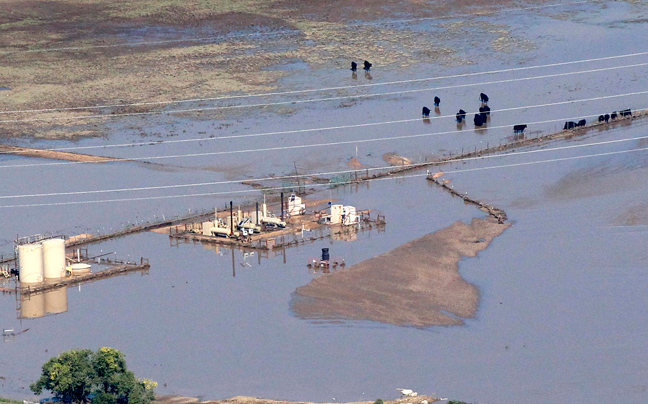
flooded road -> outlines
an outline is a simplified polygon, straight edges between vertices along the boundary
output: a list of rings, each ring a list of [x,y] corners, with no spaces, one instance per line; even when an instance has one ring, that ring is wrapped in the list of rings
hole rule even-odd
[[[645,310],[648,216],[646,208],[648,156],[645,138],[623,142],[450,164],[443,169],[455,188],[506,211],[513,225],[476,256],[459,261],[459,273],[465,282],[479,289],[478,312],[462,326],[414,328],[367,321],[321,321],[300,319],[289,307],[295,291],[321,276],[306,269],[307,261],[325,246],[351,266],[461,221],[467,224],[486,215],[425,181],[424,172],[331,190],[321,189],[312,199],[333,198],[361,208],[376,209],[387,216],[386,230],[360,233],[354,242],[325,240],[260,257],[194,244],[171,245],[167,236],[148,232],[92,246],[94,253],[117,251],[120,257],[149,257],[152,270],[67,289],[68,312],[29,320],[17,320],[15,296],[0,295],[1,327],[30,330],[0,345],[0,395],[28,399],[27,385],[37,378],[41,363],[65,349],[112,346],[125,352],[132,371],[160,382],[158,392],[215,398],[244,395],[293,400],[344,401],[395,397],[395,387],[405,387],[471,402],[498,403],[623,400],[630,403],[646,403],[648,383]],[[430,81],[428,93],[420,83],[335,91],[319,94],[320,98],[349,95],[356,98],[261,107],[213,121],[215,115],[154,117],[109,123],[110,139],[29,143],[35,147],[73,147],[164,140],[184,140],[176,143],[90,150],[105,156],[149,159],[160,166],[139,163],[73,164],[3,155],[0,250],[10,252],[15,236],[47,232],[69,234],[114,230],[128,224],[224,205],[227,201],[259,200],[259,193],[223,194],[250,190],[237,181],[302,172],[342,171],[353,156],[366,166],[384,167],[383,154],[393,152],[416,161],[508,141],[514,124],[528,123],[527,136],[549,133],[575,117],[588,118],[629,107],[639,109],[648,107],[646,94],[623,95],[648,91],[645,66],[518,81],[514,79],[648,63],[646,54],[630,58],[501,74]],[[535,48],[523,53],[496,53],[484,56],[473,46],[462,55],[476,64],[450,67],[422,63],[410,68],[382,70],[376,65],[370,81],[361,74],[354,80],[350,71],[316,70],[306,75],[297,72],[283,83],[286,88],[337,86],[432,77],[643,52],[634,39],[645,31],[645,5],[616,2],[574,6],[569,19],[538,14],[482,17],[492,23],[509,23],[517,37],[534,42]],[[647,120],[637,120],[544,147],[574,146],[646,136]],[[490,94],[492,110],[528,106],[520,110],[493,113],[487,129],[475,130],[471,122],[458,130],[453,116],[459,108],[475,113],[480,91]],[[437,94],[441,99],[440,118],[420,121],[420,111]],[[529,106],[610,96],[625,96],[535,108]],[[370,122],[384,124],[322,131],[304,129],[347,126]],[[269,103],[309,99],[302,97],[267,97]],[[297,132],[216,140],[220,137],[279,132]],[[177,187],[126,191],[122,189],[172,185]],[[317,143],[340,143],[308,148],[284,148]],[[390,141],[375,138],[429,134]],[[469,37],[456,36],[457,44],[471,44]],[[358,96],[394,92],[379,98]],[[414,120],[390,125],[383,122],[408,119]],[[124,199],[113,203],[94,203],[109,199]],[[30,196],[78,191],[74,194]],[[84,193],[109,189],[113,192]]]

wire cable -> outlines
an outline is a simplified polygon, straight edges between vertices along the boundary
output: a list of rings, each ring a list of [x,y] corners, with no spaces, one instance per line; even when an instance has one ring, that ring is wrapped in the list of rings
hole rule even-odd
[[[417,122],[422,118],[407,119],[358,124],[344,125],[325,127],[278,131],[216,137],[208,137],[145,142],[102,145],[66,147],[45,149],[40,149],[48,151],[83,150],[94,149],[139,146],[155,146],[163,144],[185,143],[190,142],[204,141],[223,140],[280,135],[295,133],[301,133],[325,131],[345,129],[370,127],[402,123]],[[491,110],[491,113],[502,112],[507,112],[525,109],[537,108],[569,104],[581,102],[597,101],[614,98],[627,97],[638,95],[647,94],[648,90],[630,93],[593,97],[581,99],[539,104],[527,106],[504,108]],[[454,118],[456,115],[437,115],[425,119],[433,119]],[[20,154],[20,152],[0,152],[0,154]]]
[[[124,162],[149,162],[152,160],[169,159],[191,157],[199,157],[234,154],[286,150],[311,148],[315,147],[336,146],[348,144],[355,144],[416,138],[436,136],[461,133],[462,129],[450,131],[396,136],[354,140],[350,140],[322,143],[270,147],[253,149],[244,149],[224,151],[196,153],[142,157],[137,157],[124,159]],[[5,165],[0,165],[0,169],[5,168],[18,168],[48,166],[60,166],[77,164],[106,163],[104,160],[99,159],[97,160],[64,162],[42,163],[13,164]],[[576,117],[570,117],[532,122],[528,122],[527,125],[541,124],[578,119],[584,115]],[[511,124],[488,127],[494,129],[510,128]]]
[[[360,171],[373,171],[386,170],[403,167],[412,168],[466,161],[479,160],[516,156],[574,149],[614,144],[631,141],[647,139],[648,135],[637,137],[611,140],[582,144],[562,146],[551,148],[533,150],[529,150],[475,157],[456,158],[438,162],[438,164],[431,162],[420,163],[401,166],[387,166],[349,170],[293,175],[278,176],[259,178],[240,180],[228,180],[200,183],[167,185],[127,188],[81,191],[47,193],[0,196],[0,199],[9,199],[39,197],[62,196],[96,194],[122,192],[145,191],[167,189],[187,188],[191,187],[221,185],[230,184],[237,184],[243,181],[250,182],[258,182],[287,179],[297,179],[318,176],[338,175]]]
[[[280,190],[292,188],[293,187],[275,187],[262,190],[239,190],[188,194],[145,197],[82,201],[75,201],[48,203],[22,204],[8,205],[0,205],[0,208],[39,207],[48,206],[86,205],[89,204],[102,203],[128,202],[150,200],[171,199],[195,197],[238,194],[253,193],[274,190]],[[648,150],[648,147],[635,149],[601,153],[579,156],[542,160],[536,161],[484,167],[447,171],[446,174],[463,173],[468,172],[525,166],[573,160],[578,160],[596,157],[609,156],[644,151]],[[394,175],[394,176],[363,180],[363,182],[371,182],[383,180],[388,180],[428,176],[427,172],[425,174]],[[330,186],[330,184],[311,184],[308,186],[312,188],[324,186]]]
[[[403,80],[379,83],[372,83],[349,86],[326,87],[322,88],[284,91],[242,95],[236,95],[178,100],[113,104],[40,109],[0,111],[0,114],[36,113],[99,109],[140,106],[163,105],[212,101],[228,100],[258,97],[265,97],[281,95],[286,95],[354,89],[393,85],[398,84],[408,84],[447,79],[473,77],[483,75],[488,75],[562,66],[577,64],[603,61],[647,55],[648,52],[638,52],[628,54],[553,63],[548,64],[502,69],[480,72],[467,73],[423,78]]]
[[[359,94],[353,95],[288,101],[268,103],[222,106],[195,108],[167,111],[159,111],[113,114],[105,115],[104,114],[72,117],[31,118],[25,119],[0,120],[0,123],[19,123],[26,122],[71,120],[94,119],[105,119],[122,117],[126,116],[167,115],[208,111],[247,108],[255,108],[285,105],[291,105],[318,102],[379,97],[391,95],[398,95],[428,91],[469,87],[525,81],[568,76],[572,75],[593,73],[623,69],[646,66],[648,62],[636,64],[586,70],[574,72],[550,74],[544,75],[521,78],[499,80],[487,82],[464,84],[418,89],[396,91],[373,94]]]

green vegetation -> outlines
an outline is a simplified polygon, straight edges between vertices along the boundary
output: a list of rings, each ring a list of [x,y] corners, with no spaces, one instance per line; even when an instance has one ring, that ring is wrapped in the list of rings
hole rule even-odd
[[[52,358],[43,365],[41,377],[29,387],[36,394],[42,394],[43,390],[51,391],[55,396],[74,403],[113,404],[147,404],[154,400],[153,390],[158,385],[153,381],[136,379],[133,373],[127,370],[124,354],[115,349],[103,347],[95,352],[87,349],[63,352],[57,357]]]
[[[376,404],[384,404],[384,401],[382,399],[378,399],[373,403]]]
[[[452,400],[451,400],[447,402],[449,403],[447,404],[468,404],[462,401]]]
[[[14,400],[2,397],[0,397],[0,403],[5,404],[23,404],[23,402],[18,400]]]

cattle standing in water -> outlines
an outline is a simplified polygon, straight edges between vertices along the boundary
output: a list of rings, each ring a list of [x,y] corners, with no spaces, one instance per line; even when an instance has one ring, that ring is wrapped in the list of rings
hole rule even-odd
[[[617,113],[615,110],[610,116],[611,119],[614,120],[617,118]]]
[[[582,120],[579,120],[576,126],[585,126],[586,124],[586,120],[584,119],[580,119]]]
[[[610,115],[609,114],[605,114],[604,117],[605,124],[606,123],[608,123],[610,118]]]
[[[430,113],[430,109],[424,106],[422,110],[422,116],[425,117],[429,117]]]
[[[626,109],[619,112],[620,117],[621,116],[624,117],[628,116],[632,116],[631,109]]]
[[[456,118],[457,122],[461,123],[464,120],[466,116],[466,111],[465,111],[462,109],[461,108],[457,114],[456,113]]]
[[[364,63],[364,70],[369,71],[372,66],[373,65],[369,62],[365,60]]]
[[[605,119],[604,115],[600,115],[598,118],[598,122],[600,123],[605,121]]]
[[[434,106],[437,106],[437,108],[440,104],[440,98],[437,96],[435,96],[434,99]]]
[[[482,118],[486,123],[487,118],[490,114],[490,108],[486,105],[479,108],[479,111],[482,116]]]
[[[482,126],[484,123],[483,119],[481,114],[475,114],[474,118],[474,122],[475,126]]]
[[[489,97],[484,93],[480,93],[480,101],[483,103],[488,103],[489,99]]]
[[[357,71],[357,63],[353,61],[351,63],[351,69],[353,72]]]
[[[563,130],[567,130],[575,128],[577,126],[576,122],[570,121],[566,122],[563,128]]]
[[[523,133],[524,131],[527,127],[527,125],[514,125],[514,133]]]

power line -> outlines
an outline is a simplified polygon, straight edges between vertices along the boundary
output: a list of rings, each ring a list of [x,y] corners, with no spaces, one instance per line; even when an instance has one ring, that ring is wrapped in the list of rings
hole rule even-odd
[[[217,110],[247,108],[254,108],[284,105],[290,105],[314,102],[333,101],[355,98],[370,98],[391,95],[400,95],[410,93],[447,89],[470,87],[481,85],[499,84],[567,76],[578,74],[584,74],[646,66],[648,62],[636,64],[585,70],[576,72],[560,73],[521,78],[500,80],[495,81],[429,88],[397,91],[374,94],[365,94],[312,99],[269,103],[226,106],[195,108],[179,110],[115,114],[105,115],[93,115],[77,117],[61,117],[2,120],[0,123],[12,123],[46,121],[94,119],[103,119],[130,116],[159,115],[164,114],[170,115],[173,114]]]
[[[190,38],[170,40],[148,41],[144,41],[122,44],[91,45],[75,47],[47,48],[4,51],[0,51],[0,55],[5,54],[28,53],[46,52],[67,51],[100,48],[129,47],[171,43],[194,42],[206,42],[217,39],[226,39],[250,36],[248,37],[270,36],[295,33],[302,33],[298,30],[286,30],[280,31],[232,34],[228,34],[205,37]],[[375,22],[367,22],[348,24],[346,25],[350,27],[355,26],[361,26],[384,25],[410,22],[431,20],[450,19],[468,16],[475,17],[474,13],[465,13],[445,16],[423,17]],[[523,7],[511,8],[498,8],[493,11],[497,12],[518,11],[557,7],[590,3],[590,1],[577,1],[579,2],[560,3],[545,5]]]
[[[389,137],[382,137],[366,139],[338,141],[334,142],[299,145],[270,147],[266,148],[250,149],[244,149],[224,151],[196,153],[173,155],[154,156],[129,158],[123,160],[133,162],[146,162],[152,160],[192,157],[200,157],[231,154],[262,152],[310,148],[314,147],[337,146],[347,144],[354,144],[407,139],[461,133],[461,130],[449,131],[408,135],[404,135]],[[105,160],[96,160],[92,161],[81,161],[65,162],[0,165],[0,168],[19,168],[45,166],[58,166],[76,164],[85,164],[103,162]],[[570,120],[580,119],[583,115],[576,117],[570,117],[532,122],[528,122],[527,125],[540,124]],[[489,127],[489,129],[495,129],[510,128],[511,124]],[[648,93],[647,91],[642,93]]]
[[[254,189],[255,190],[246,190],[226,191],[203,193],[149,197],[126,198],[103,200],[81,201],[76,201],[49,203],[23,204],[9,205],[1,205],[0,208],[37,207],[50,206],[59,206],[102,203],[128,202],[149,200],[172,199],[194,197],[223,195],[253,193],[262,191]],[[587,155],[562,158],[558,158],[528,162],[510,164],[469,169],[447,171],[446,174],[461,173],[502,168],[507,168],[573,160],[577,160],[589,158],[616,155],[644,151],[648,150],[648,147],[636,149],[601,153]],[[383,180],[387,180],[428,176],[425,174],[416,174],[402,175],[363,180],[365,182],[371,182]],[[264,191],[288,189],[292,187],[273,187],[262,190]],[[323,186],[329,186],[329,184],[310,184],[311,188]]]
[[[128,103],[69,107],[40,109],[0,111],[1,114],[35,113],[98,109],[140,106],[162,105],[227,100],[258,97],[265,97],[281,95],[301,94],[306,93],[332,91],[393,85],[398,84],[408,84],[439,80],[458,78],[464,78],[484,75],[488,75],[562,66],[640,56],[648,54],[648,52],[638,52],[636,53],[595,58],[522,67],[502,69],[488,71],[441,76],[402,80],[380,83],[372,83],[349,86],[345,86],[327,87],[315,89],[295,90],[242,95],[236,95],[178,100],[172,100],[149,102]]]
[[[278,131],[216,137],[208,137],[158,141],[150,142],[126,143],[107,145],[81,146],[43,149],[41,150],[48,151],[81,150],[124,147],[156,145],[193,142],[202,141],[225,140],[244,138],[259,137],[296,133],[316,132],[334,130],[369,127],[401,123],[418,122],[421,118],[408,119],[356,124],[325,127]],[[570,104],[581,102],[597,101],[607,99],[634,96],[648,93],[648,91],[642,91],[629,93],[595,97],[573,100],[555,102],[518,107],[514,107],[491,110],[491,113],[502,112],[508,112],[518,110]],[[433,119],[454,118],[456,115],[437,115],[426,119]],[[20,152],[0,152],[0,154],[20,154]]]
[[[191,187],[221,185],[239,183],[243,180],[224,180],[219,181],[200,183],[140,187],[82,191],[60,192],[50,193],[11,195],[0,196],[0,199],[7,199],[40,197],[59,196],[82,195],[122,192],[145,191],[167,189],[187,188]],[[440,162],[435,165],[439,165],[457,162],[507,157],[566,150],[614,144],[637,140],[647,139],[648,135],[637,137],[611,140],[582,144],[562,146],[552,148],[520,151],[501,154],[473,157],[458,158]],[[288,179],[345,174],[360,171],[372,171],[385,170],[403,167],[410,168],[429,166],[434,163],[427,162],[405,165],[396,167],[392,166],[387,166],[368,168],[364,168],[361,170],[348,170],[328,172],[324,172],[296,175],[291,175],[246,179],[245,181],[257,182]]]

